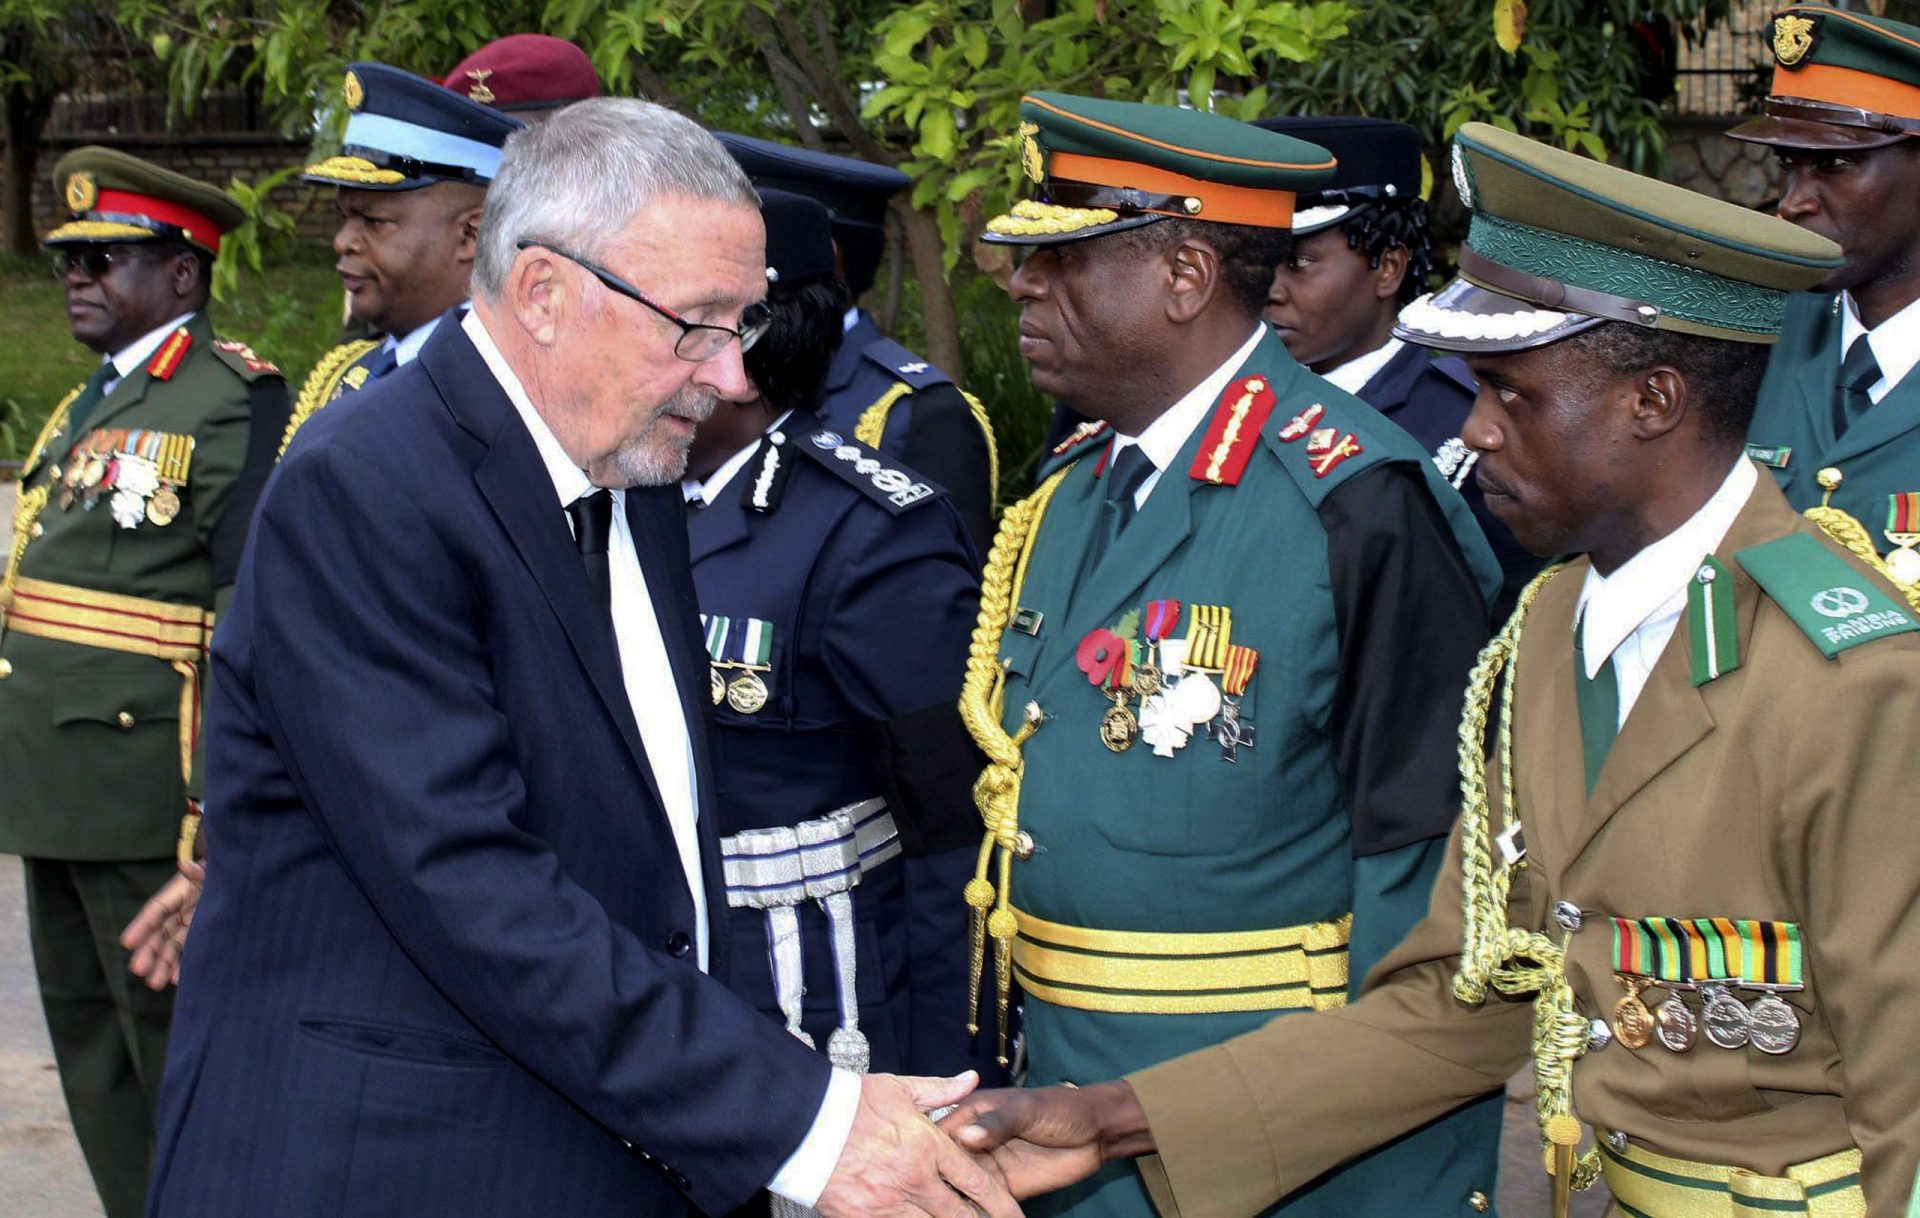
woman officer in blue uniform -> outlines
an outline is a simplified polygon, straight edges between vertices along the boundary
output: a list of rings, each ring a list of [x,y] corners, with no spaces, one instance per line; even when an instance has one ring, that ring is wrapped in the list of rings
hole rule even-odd
[[[955,706],[978,599],[978,558],[946,493],[896,461],[829,427],[815,412],[849,301],[835,274],[830,219],[824,207],[801,196],[766,190],[771,328],[745,359],[757,400],[720,404],[695,435],[686,482],[691,555],[712,666],[717,818],[728,884],[729,984],[842,1067],[939,1075],[991,1064],[966,1032],[963,887],[980,826],[969,789],[980,764]]]

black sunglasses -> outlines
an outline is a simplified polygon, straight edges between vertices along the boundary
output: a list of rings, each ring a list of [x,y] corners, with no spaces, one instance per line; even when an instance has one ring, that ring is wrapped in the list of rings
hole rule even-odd
[[[64,280],[76,269],[81,270],[87,278],[96,280],[103,277],[116,267],[128,265],[142,257],[159,252],[142,246],[128,245],[101,245],[89,244],[55,250],[51,255],[50,268],[55,279]]]
[[[549,243],[527,238],[516,243],[516,249],[540,248],[573,262],[592,275],[611,291],[642,304],[679,328],[681,332],[673,347],[676,357],[691,362],[702,362],[720,353],[731,340],[738,339],[743,352],[751,348],[771,326],[772,316],[764,303],[756,302],[745,307],[739,329],[687,321],[671,310],[657,303],[628,282],[592,261]]]

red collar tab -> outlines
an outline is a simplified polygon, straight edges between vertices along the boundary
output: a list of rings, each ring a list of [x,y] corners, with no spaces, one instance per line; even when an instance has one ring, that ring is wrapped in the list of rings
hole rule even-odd
[[[147,370],[152,378],[162,381],[169,380],[192,345],[192,338],[186,327],[180,327],[170,334],[147,365]]]
[[[1259,436],[1277,401],[1268,376],[1252,375],[1231,384],[1217,405],[1190,471],[1191,478],[1216,485],[1237,485],[1258,443]]]

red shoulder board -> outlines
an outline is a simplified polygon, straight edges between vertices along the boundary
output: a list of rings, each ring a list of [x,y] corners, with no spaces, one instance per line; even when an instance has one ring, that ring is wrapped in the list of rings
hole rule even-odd
[[[1107,428],[1108,424],[1102,420],[1088,420],[1077,426],[1077,428],[1051,449],[1051,455],[1060,456],[1087,440],[1099,434]]]
[[[1218,485],[1237,485],[1258,442],[1260,434],[1277,401],[1267,377],[1254,374],[1230,385],[1215,409],[1190,472],[1191,478]]]
[[[186,327],[180,327],[168,336],[148,364],[147,370],[154,379],[164,381],[169,380],[192,345],[192,338]]]
[[[280,372],[276,365],[258,356],[248,344],[233,340],[216,340],[213,344],[214,348],[240,358],[250,372]]]

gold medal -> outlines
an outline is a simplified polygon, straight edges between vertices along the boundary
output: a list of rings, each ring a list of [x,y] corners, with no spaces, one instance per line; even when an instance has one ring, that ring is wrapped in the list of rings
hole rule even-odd
[[[171,486],[162,483],[147,502],[145,513],[148,520],[156,526],[164,526],[173,522],[178,516],[181,506],[177,493]]]
[[[768,696],[767,686],[757,673],[749,671],[729,684],[726,693],[726,700],[731,707],[742,714],[755,714],[765,706]]]
[[[96,487],[103,481],[107,468],[106,460],[96,453],[89,454],[83,462],[79,463],[80,476],[79,483],[84,490]]]
[[[1641,998],[1641,993],[1652,983],[1647,979],[1616,973],[1616,978],[1628,993],[1614,1005],[1613,1022],[1616,1039],[1627,1048],[1638,1051],[1651,1043],[1654,1028],[1654,1017]]]
[[[710,694],[713,705],[717,706],[725,700],[727,691],[725,682],[721,675],[718,667],[710,667]]]
[[[1132,746],[1139,733],[1138,719],[1128,706],[1125,691],[1114,691],[1114,705],[1108,709],[1103,717],[1100,728],[1100,740],[1112,752],[1124,752]]]
[[[1151,663],[1143,663],[1134,668],[1132,683],[1134,691],[1143,699],[1153,696],[1161,690],[1163,683],[1160,670]]]

